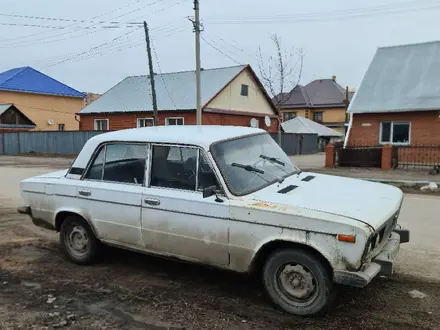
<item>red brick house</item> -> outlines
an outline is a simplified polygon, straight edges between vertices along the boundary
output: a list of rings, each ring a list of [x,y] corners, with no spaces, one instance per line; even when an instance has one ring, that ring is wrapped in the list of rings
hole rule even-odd
[[[376,53],[348,109],[350,116],[350,121],[345,143],[347,145],[380,145],[391,144],[397,146],[440,146],[440,42],[428,42],[424,43],[379,48]]]
[[[254,72],[249,65],[201,70],[202,125],[225,125],[250,126],[251,123],[270,132],[276,132],[278,128],[278,117],[276,108]],[[79,112],[80,120],[80,130],[115,130],[148,126],[152,125],[153,119],[150,81],[148,76],[133,76],[125,79],[105,93],[99,98]],[[154,75],[158,107],[159,125],[196,125],[196,77],[194,71],[172,73],[158,74]],[[267,127],[264,120],[267,115],[271,120],[271,124]]]

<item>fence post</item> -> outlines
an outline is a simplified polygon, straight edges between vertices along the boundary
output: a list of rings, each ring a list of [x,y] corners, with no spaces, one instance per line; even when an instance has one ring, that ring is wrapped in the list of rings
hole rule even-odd
[[[333,143],[328,143],[325,148],[325,167],[332,168],[334,167],[335,163],[335,157],[334,148],[335,150]]]
[[[392,169],[392,146],[388,144],[382,147],[381,165],[381,169],[383,169],[387,170]]]

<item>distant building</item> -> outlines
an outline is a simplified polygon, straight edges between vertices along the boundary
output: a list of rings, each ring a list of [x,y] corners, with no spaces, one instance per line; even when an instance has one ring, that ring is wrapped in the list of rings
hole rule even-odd
[[[354,91],[348,91],[348,100],[346,90],[336,82],[336,76],[333,76],[332,79],[317,79],[304,86],[298,85],[290,92],[277,95],[274,99],[274,103],[278,105],[282,114],[283,122],[298,117],[303,117],[309,119],[326,126],[340,133],[345,134],[348,121],[346,110],[347,105],[353,96]]]
[[[94,102],[95,101],[100,97],[101,97],[101,94],[93,93],[86,93],[88,92],[84,93],[86,95],[85,102],[85,106],[87,106]]]
[[[35,125],[34,130],[79,130],[79,123],[76,119],[76,115],[84,106],[85,95],[74,89],[30,67],[22,67],[13,69],[0,73],[0,104],[11,104]]]
[[[278,116],[276,108],[253,70],[249,65],[201,70],[201,93],[203,117],[201,122],[206,125],[217,125],[256,126],[271,132],[276,132],[278,128]],[[81,122],[80,130],[115,130],[148,126],[153,125],[153,115],[150,80],[149,76],[132,76],[123,80],[85,108],[79,113]],[[196,78],[195,71],[154,74],[158,108],[159,125],[196,125]],[[265,120],[267,116],[270,121],[270,125],[266,127]]]
[[[420,145],[427,146],[440,146],[440,41],[379,48],[376,53],[347,111],[353,116],[346,141],[349,145],[379,145],[388,144],[404,146]],[[428,153],[427,149],[421,153]]]

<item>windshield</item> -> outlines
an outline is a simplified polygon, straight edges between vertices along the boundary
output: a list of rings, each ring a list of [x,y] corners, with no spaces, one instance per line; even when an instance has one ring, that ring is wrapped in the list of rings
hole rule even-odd
[[[295,173],[300,172],[300,170],[292,164],[289,158],[269,134],[260,134],[217,143],[212,146],[211,152],[232,194],[239,196],[248,194],[276,182],[282,182],[283,179]]]

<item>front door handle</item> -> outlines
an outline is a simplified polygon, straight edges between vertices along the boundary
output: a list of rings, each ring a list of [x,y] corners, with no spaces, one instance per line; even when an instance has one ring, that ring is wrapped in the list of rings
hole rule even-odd
[[[160,200],[151,198],[146,198],[144,201],[146,204],[154,206],[160,205]]]
[[[81,190],[77,193],[79,193],[79,195],[88,197],[91,196],[91,192],[89,191]]]

